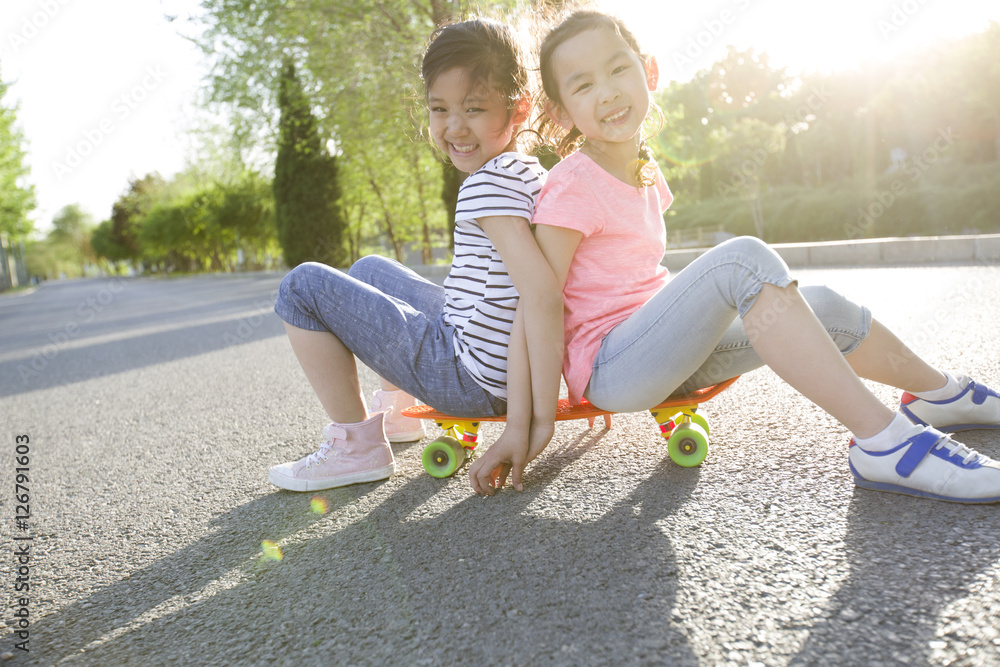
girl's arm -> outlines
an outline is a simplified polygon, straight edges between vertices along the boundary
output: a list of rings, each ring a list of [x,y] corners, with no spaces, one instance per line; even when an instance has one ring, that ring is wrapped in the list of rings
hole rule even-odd
[[[559,384],[563,355],[564,335],[563,304],[562,295],[572,261],[583,234],[576,230],[540,224],[535,227],[534,236],[540,252],[552,273],[552,278],[559,297],[559,359],[560,371],[556,376],[555,396],[558,396]],[[526,463],[532,461],[547,445],[551,437],[551,432],[548,438],[531,440]],[[553,424],[557,397],[551,401]]]
[[[509,472],[516,489],[521,490],[521,476],[531,450],[541,451],[552,436],[560,383],[563,353],[563,316],[561,288],[532,234],[527,219],[508,216],[479,218],[479,223],[497,249],[520,297],[508,351],[508,414],[504,434],[470,467],[470,482],[475,492],[489,495],[504,483]]]

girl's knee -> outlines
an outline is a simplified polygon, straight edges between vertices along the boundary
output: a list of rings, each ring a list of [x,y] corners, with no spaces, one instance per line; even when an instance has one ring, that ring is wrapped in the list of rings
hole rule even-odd
[[[801,286],[800,291],[810,307],[843,353],[849,353],[869,335],[871,327],[871,315],[869,310],[848,299],[840,293],[826,286],[820,285]]]
[[[278,302],[286,300],[293,294],[304,296],[317,292],[327,291],[331,289],[331,282],[343,277],[343,273],[327,265],[316,262],[306,262],[296,266],[289,271],[282,280],[278,289]]]
[[[296,266],[289,271],[282,280],[279,288],[279,292],[285,292],[305,283],[313,282],[330,270],[330,267],[317,262],[306,262]]]
[[[784,263],[776,251],[767,244],[758,238],[750,236],[743,236],[730,239],[716,247],[731,253],[735,253],[745,257],[756,263],[767,262],[776,260],[782,263]]]
[[[348,275],[364,283],[369,283],[368,277],[384,272],[389,266],[396,263],[392,260],[379,255],[367,255],[354,262],[348,271]]]
[[[848,321],[857,320],[861,313],[861,308],[836,291],[824,285],[809,285],[800,287],[801,294],[821,321],[827,320]]]

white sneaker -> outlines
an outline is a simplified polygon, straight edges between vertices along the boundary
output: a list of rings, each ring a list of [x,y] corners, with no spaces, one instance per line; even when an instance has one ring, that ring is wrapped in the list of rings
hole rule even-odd
[[[373,395],[371,413],[381,412],[385,413],[384,427],[389,443],[410,442],[420,440],[424,438],[426,434],[423,422],[418,419],[401,416],[401,410],[417,405],[416,399],[402,390],[390,391],[377,390]]]
[[[900,409],[912,422],[922,425],[928,425],[940,430],[950,432],[977,429],[1000,429],[1000,394],[964,376],[959,378],[959,382],[964,388],[959,394],[949,399],[935,401],[923,399],[907,392],[902,394]]]
[[[269,482],[281,488],[299,492],[320,490],[385,479],[392,475],[396,468],[394,458],[383,429],[383,413],[378,413],[364,422],[344,425],[332,423],[323,428],[324,442],[317,451],[297,461],[282,464],[272,467],[269,472]]]
[[[961,503],[1000,503],[1000,462],[995,461],[951,439],[948,435],[929,427],[889,451],[865,451],[852,439],[849,449],[849,464],[857,485],[865,488]]]

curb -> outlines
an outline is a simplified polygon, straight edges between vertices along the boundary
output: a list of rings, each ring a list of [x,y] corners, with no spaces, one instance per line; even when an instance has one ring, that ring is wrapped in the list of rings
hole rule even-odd
[[[861,241],[826,241],[818,243],[775,243],[771,245],[791,268],[906,266],[936,264],[1000,264],[1000,234],[980,234],[965,236],[919,236],[898,238],[868,239]],[[679,271],[709,250],[709,248],[686,248],[677,250],[668,250],[663,256],[662,264],[672,271]],[[409,267],[429,280],[439,283],[443,282],[451,266],[446,263]]]
[[[908,265],[996,263],[1000,262],[1000,234],[988,235],[889,238],[852,241],[839,241],[811,243],[770,244],[791,268],[904,266]],[[667,250],[661,263],[672,271],[678,271],[706,252],[708,248]]]

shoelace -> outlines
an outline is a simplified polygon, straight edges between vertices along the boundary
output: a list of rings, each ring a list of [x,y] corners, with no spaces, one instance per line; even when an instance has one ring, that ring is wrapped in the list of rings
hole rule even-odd
[[[332,442],[325,442],[320,445],[319,450],[309,455],[306,459],[306,469],[310,469],[312,465],[327,461],[328,457],[327,455],[333,448]]]
[[[962,464],[966,465],[982,456],[979,453],[963,444],[955,441],[946,436],[935,445],[934,449],[947,448],[950,452],[952,456],[963,456]]]
[[[306,457],[306,469],[312,468],[310,466],[328,461],[328,453],[336,448],[334,444],[337,440],[343,441],[347,439],[347,434],[345,429],[341,426],[334,424],[330,424],[325,428],[323,433],[326,441],[321,444],[319,450]]]

